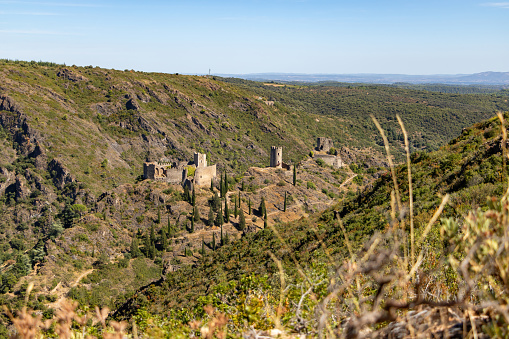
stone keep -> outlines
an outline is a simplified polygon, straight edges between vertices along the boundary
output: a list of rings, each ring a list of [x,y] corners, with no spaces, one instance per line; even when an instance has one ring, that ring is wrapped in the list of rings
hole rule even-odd
[[[319,151],[327,152],[333,147],[333,143],[332,139],[324,137],[318,137],[317,140],[317,146],[316,150]]]
[[[207,165],[206,154],[196,153],[194,153],[194,163],[197,168],[203,167],[207,167]]]
[[[283,164],[282,157],[282,147],[271,146],[270,161],[270,167],[273,167],[282,168],[282,162]]]

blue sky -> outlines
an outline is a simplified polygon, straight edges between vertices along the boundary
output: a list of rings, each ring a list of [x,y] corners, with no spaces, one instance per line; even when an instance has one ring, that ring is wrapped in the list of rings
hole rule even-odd
[[[203,74],[212,68],[212,73],[246,73],[269,72],[304,73],[387,73],[410,74],[452,74],[488,71],[509,71],[509,2],[498,2],[463,0],[410,0],[388,1],[359,0],[355,1],[301,0],[266,0],[208,1],[200,0],[136,1],[74,1],[70,0],[26,1],[0,1],[0,58],[53,61],[59,63],[100,66],[108,68]]]

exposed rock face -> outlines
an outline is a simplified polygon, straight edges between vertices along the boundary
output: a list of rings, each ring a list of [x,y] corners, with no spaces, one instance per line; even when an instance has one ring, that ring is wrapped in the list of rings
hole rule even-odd
[[[45,169],[47,166],[47,157],[43,148],[37,143],[34,149],[28,156],[35,159],[35,164],[36,168],[41,169]]]
[[[54,184],[57,188],[62,189],[68,183],[74,182],[75,180],[69,170],[57,159],[53,159],[48,165],[48,169],[53,179]]]
[[[139,104],[138,103],[133,97],[126,102],[126,109],[129,110],[134,110],[138,111],[140,108]]]
[[[19,108],[18,107],[15,103],[13,99],[6,95],[0,95],[0,111],[3,110],[13,112],[19,112]]]
[[[25,180],[24,178],[20,176],[16,176],[15,183],[15,195],[16,201],[18,201],[27,198],[30,194],[31,192],[25,184]]]
[[[70,70],[71,69],[64,68],[60,70],[59,70],[57,74],[58,77],[63,77],[68,80],[75,82],[84,81],[88,81],[88,78],[85,77],[80,74],[75,73]]]

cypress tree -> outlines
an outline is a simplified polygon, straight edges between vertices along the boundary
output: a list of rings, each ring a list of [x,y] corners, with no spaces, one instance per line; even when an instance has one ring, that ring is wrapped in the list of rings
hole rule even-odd
[[[221,232],[220,236],[221,234],[221,240],[220,238],[221,242],[220,243],[222,247],[224,244],[223,231],[223,227],[221,224]]]
[[[242,181],[241,186],[241,190],[244,191],[245,191],[245,186],[244,181]]]
[[[205,255],[205,245],[203,237],[202,240],[202,245],[201,254],[204,255]]]
[[[229,215],[228,200],[229,199],[225,198],[225,202],[224,217],[225,222],[229,222]]]
[[[284,212],[286,212],[287,206],[287,193],[285,190],[284,205]]]
[[[151,256],[151,243],[150,238],[148,234],[145,234],[144,241],[144,255],[148,258],[152,257]]]
[[[190,233],[194,233],[194,218],[191,218],[191,226]]]
[[[157,224],[160,224],[161,222],[161,215],[160,208],[158,208],[157,220]]]
[[[234,215],[236,219],[238,216],[238,212],[237,199],[235,198],[234,204],[235,202]]]
[[[167,224],[167,233],[170,238],[174,237],[173,236],[173,229],[170,222],[170,218],[168,215]]]
[[[222,208],[218,212],[216,216],[215,223],[216,226],[222,226],[224,222]]]
[[[210,190],[213,192],[214,190],[214,180],[212,177],[211,182]]]
[[[297,169],[297,164],[294,164],[293,171],[293,185],[296,186],[297,174],[297,172],[296,167]]]
[[[216,244],[215,233],[213,233],[212,246],[212,248],[215,252],[216,248]]]
[[[138,239],[137,238],[135,234],[132,238],[131,246],[130,251],[132,257],[134,258],[139,257],[141,253],[140,252]]]
[[[267,213],[265,209],[264,220],[264,229],[267,228]]]
[[[225,196],[224,195],[224,188],[223,181],[223,177],[221,174],[220,179],[219,189],[221,197]]]
[[[219,197],[217,191],[215,191],[214,194],[212,202],[212,207],[214,212],[217,213],[218,210],[221,204],[220,198]]]
[[[188,202],[190,202],[190,196],[189,189],[188,185],[185,185],[184,188],[184,200]]]
[[[212,206],[210,206],[209,211],[207,223],[208,226],[212,226],[214,222],[214,214]]]
[[[248,202],[248,214],[251,215],[252,211],[251,199],[249,197]]]
[[[262,197],[258,211],[259,211],[260,215],[262,215],[263,216],[266,212],[266,208],[265,199],[266,198]]]
[[[246,223],[244,213],[242,209],[240,209],[239,220],[239,228],[242,232],[245,229],[246,225]]]
[[[192,205],[195,206],[196,204],[196,196],[195,189],[193,186],[192,197]]]
[[[151,244],[155,244],[156,240],[155,233],[154,225],[152,225],[150,231],[150,242]]]
[[[163,228],[162,228],[161,233],[161,244],[163,252],[167,250],[168,245],[166,230]]]
[[[225,245],[229,244],[229,235],[227,231],[225,234],[224,242],[225,240]]]
[[[193,217],[194,221],[198,221],[200,220],[200,216],[197,206],[194,206],[193,213]]]
[[[224,182],[225,190],[225,195],[229,190],[229,188],[228,179],[226,171],[225,172],[225,178]]]

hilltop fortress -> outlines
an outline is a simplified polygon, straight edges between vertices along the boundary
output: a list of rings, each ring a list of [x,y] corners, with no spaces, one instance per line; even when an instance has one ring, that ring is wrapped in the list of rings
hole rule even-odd
[[[183,161],[177,162],[173,162],[168,159],[162,159],[156,162],[145,162],[144,165],[143,175],[144,179],[149,179],[159,181],[163,181],[171,184],[194,185],[202,186],[211,184],[216,177],[217,172],[216,165],[207,166],[206,154],[194,153],[194,162],[188,162]],[[321,159],[328,165],[337,168],[345,166],[340,156],[332,154],[328,154],[333,147],[333,143],[330,138],[318,137],[317,140],[316,152],[312,154],[314,159]],[[282,147],[272,146],[270,152],[270,167],[279,168],[290,170],[291,166],[283,162]],[[187,175],[194,171],[194,175]]]

